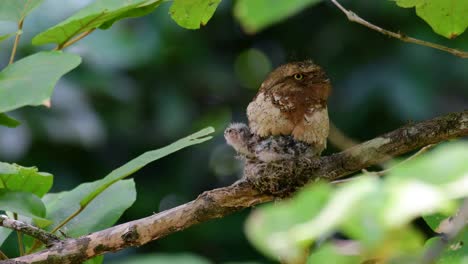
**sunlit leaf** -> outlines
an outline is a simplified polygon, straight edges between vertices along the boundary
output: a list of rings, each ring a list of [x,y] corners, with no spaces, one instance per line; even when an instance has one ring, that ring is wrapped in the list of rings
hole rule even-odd
[[[0,125],[12,128],[16,127],[20,125],[20,122],[14,119],[3,113],[0,113]]]
[[[55,85],[59,78],[80,64],[81,58],[75,55],[54,51],[48,52],[40,52],[17,61],[3,69],[0,73],[0,108],[0,113],[9,111],[27,105],[41,105],[45,100],[50,99],[52,93]]]
[[[39,172],[36,167],[23,167],[16,164],[11,164],[0,162],[0,189],[6,189],[10,191],[29,192],[39,197],[41,197],[49,191],[52,186],[53,182],[53,175],[49,174],[50,173]]]
[[[415,7],[417,15],[426,21],[433,29],[437,33],[448,38],[452,39],[458,36],[464,32],[468,26],[468,1],[464,0],[433,0],[429,1],[425,0],[395,0],[399,7],[410,8]]]
[[[237,0],[235,6],[234,13],[238,20],[239,20],[245,31],[250,33],[254,33],[282,20],[299,12],[308,6],[321,2],[321,0],[290,0],[286,1],[282,0]]]
[[[274,204],[255,210],[247,221],[247,236],[254,245],[268,256],[294,263],[302,260],[305,250],[315,241],[334,232],[340,231],[350,238],[359,242],[362,253],[367,257],[380,259],[384,262],[395,260],[399,263],[414,263],[419,255],[423,244],[423,238],[419,231],[412,228],[408,223],[422,215],[437,212],[453,212],[456,207],[456,200],[468,196],[468,169],[466,161],[468,157],[468,144],[461,141],[437,147],[434,151],[397,166],[383,180],[369,175],[363,175],[339,186],[333,190],[326,186],[321,189],[306,188],[291,200]],[[303,204],[302,210],[294,210],[298,204]]]
[[[182,27],[189,29],[198,29],[202,26],[205,26],[210,19],[213,15],[215,11],[221,0],[175,0],[170,9],[171,17]]]
[[[1,0],[0,7],[0,20],[8,20],[17,22],[26,17],[29,13],[40,5],[44,0]]]
[[[100,27],[104,29],[109,27],[115,22],[120,19],[144,15],[150,12],[159,5],[160,1],[152,0],[96,0],[64,21],[50,28],[34,37],[32,41],[34,45],[40,45],[50,43],[62,44],[83,32]]]
[[[213,133],[214,129],[212,127],[208,127],[189,136],[181,139],[169,145],[159,149],[147,152],[130,161],[122,166],[114,170],[99,182],[98,186],[80,201],[80,205],[84,207],[107,188],[116,182],[132,174],[148,164],[152,162],[168,155],[186,147],[204,142],[212,138],[209,134]]]
[[[323,183],[311,186],[303,190],[292,200],[281,203],[262,206],[259,210],[255,210],[249,217],[246,223],[246,233],[248,238],[260,251],[274,259],[283,258],[291,260],[303,259],[307,245],[298,245],[297,241],[292,237],[287,234],[289,230],[317,216],[320,211],[325,205],[331,194],[331,187]]]
[[[363,259],[361,257],[354,255],[345,255],[338,252],[337,246],[331,243],[327,243],[323,245],[317,250],[312,253],[307,260],[308,264],[324,263],[343,264],[358,264],[363,263]]]

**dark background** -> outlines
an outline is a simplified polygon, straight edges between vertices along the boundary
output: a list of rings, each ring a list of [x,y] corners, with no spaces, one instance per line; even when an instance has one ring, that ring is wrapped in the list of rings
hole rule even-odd
[[[223,0],[207,26],[195,31],[180,28],[168,15],[169,3],[164,3],[147,17],[121,21],[105,32],[99,30],[66,50],[83,56],[83,63],[59,82],[52,98],[52,109],[29,107],[13,112],[13,116],[24,122],[16,129],[0,128],[0,160],[35,167],[55,175],[54,191],[70,190],[82,182],[96,180],[145,151],[161,147],[206,126],[214,126],[217,131],[214,140],[185,149],[149,165],[134,175],[138,194],[136,202],[121,218],[121,222],[137,219],[191,200],[203,191],[230,184],[241,175],[241,164],[233,158],[234,153],[224,142],[222,132],[229,122],[246,122],[245,108],[268,71],[283,63],[295,60],[312,59],[326,70],[335,86],[328,106],[331,120],[347,135],[359,141],[366,140],[411,122],[466,109],[468,104],[468,61],[443,52],[394,40],[349,21],[338,9],[328,2],[313,6],[255,35],[246,35],[232,14],[233,1]],[[266,261],[246,240],[242,226],[249,209],[227,217],[202,224],[146,245],[106,256],[107,263],[133,254],[190,252],[207,258],[216,263],[228,261]],[[398,8],[393,2],[355,0],[342,3],[369,21],[385,28],[468,51],[468,33],[450,41],[435,34],[425,22],[416,16],[414,10]],[[65,18],[90,1],[84,0],[65,1],[47,0],[25,20],[25,33],[22,38],[18,59],[43,48],[29,45],[32,36]],[[6,65],[12,44],[11,40],[0,45],[2,66]],[[338,151],[331,146],[325,153]]]

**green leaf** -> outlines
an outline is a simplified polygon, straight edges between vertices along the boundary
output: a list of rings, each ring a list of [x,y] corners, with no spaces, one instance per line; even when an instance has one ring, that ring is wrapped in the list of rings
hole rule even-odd
[[[136,198],[136,193],[134,181],[131,179],[120,181],[114,184],[104,191],[78,215],[65,225],[62,229],[68,236],[75,237],[83,235],[110,227],[118,220],[125,210],[133,204]],[[51,220],[54,224],[49,226],[50,230],[80,208],[78,202],[89,194],[89,193],[100,185],[100,180],[94,182],[81,184],[72,190],[53,194],[48,194],[43,197],[43,201],[47,209],[47,219]]]
[[[288,235],[288,231],[294,227],[303,223],[317,216],[327,202],[332,191],[329,185],[322,183],[318,183],[303,189],[294,199],[280,203],[262,206],[259,210],[255,210],[249,217],[246,222],[246,232],[248,240],[265,254],[274,259],[280,258],[290,260],[294,263],[294,260],[302,259],[308,245],[300,245],[292,238]]]
[[[396,167],[382,181],[375,176],[363,175],[339,186],[333,190],[326,185],[312,186],[301,191],[298,196],[288,201],[266,206],[256,210],[248,218],[246,231],[249,239],[254,245],[268,256],[285,260],[294,263],[302,259],[305,251],[314,240],[337,231],[342,231],[349,237],[358,241],[363,250],[384,262],[400,258],[408,261],[397,263],[412,263],[422,247],[422,237],[420,233],[409,226],[410,221],[422,215],[437,212],[453,212],[456,207],[456,200],[468,196],[468,169],[466,161],[468,157],[468,143],[461,141],[443,145],[431,152]]]
[[[26,17],[29,13],[40,5],[44,0],[1,0],[0,9],[0,20],[6,20],[18,22]]]
[[[464,264],[468,263],[467,261],[468,251],[468,243],[467,245],[468,237],[468,229],[465,227],[461,234],[452,242],[448,246],[443,252],[441,256],[438,259],[436,263],[439,264]],[[439,237],[434,237],[426,241],[424,248],[426,251],[431,249],[434,243],[438,243],[443,238]]]
[[[128,17],[133,17],[147,14],[149,10],[156,8],[161,0],[158,1],[154,0],[97,0],[79,11],[64,21],[40,33],[33,38],[32,43],[35,45],[40,45],[50,43],[63,44],[77,35],[86,31],[100,27],[107,28],[118,19],[122,19]]]
[[[48,173],[41,172],[40,173],[36,167],[23,167],[19,165],[15,164],[11,164],[0,162],[0,189],[6,189],[12,191],[30,192],[39,197],[41,197],[51,189],[53,182],[53,175]]]
[[[321,0],[290,0],[286,1],[282,0],[237,0],[234,10],[234,14],[241,24],[246,32],[255,33],[269,26],[295,14],[307,7],[321,2]]]
[[[213,15],[215,11],[221,0],[175,0],[170,9],[170,14],[173,20],[176,21],[179,26],[189,29],[198,29],[202,26],[205,26],[210,19]]]
[[[130,161],[122,166],[116,169],[106,176],[106,177],[99,181],[100,183],[98,187],[92,191],[80,201],[80,205],[84,207],[103,191],[116,182],[132,174],[148,164],[152,162],[168,155],[186,147],[204,142],[212,138],[211,136],[206,136],[214,132],[213,127],[208,127],[197,132],[191,135],[181,139],[165,147],[155,150],[147,152]]]
[[[440,233],[440,231],[438,231],[438,229],[442,221],[443,221],[450,217],[450,215],[438,213],[434,214],[428,215],[427,216],[423,216],[423,218],[425,221],[430,227],[434,232]]]
[[[162,2],[163,1],[157,0],[147,1],[144,5],[141,5],[135,8],[130,10],[115,18],[106,22],[99,26],[100,29],[107,29],[111,27],[116,21],[132,17],[137,17],[144,16],[154,11]]]
[[[132,264],[136,263],[141,264],[164,264],[168,263],[175,264],[211,264],[212,262],[202,257],[195,255],[186,253],[178,254],[147,254],[143,255],[131,256],[122,260],[113,262],[116,264]]]
[[[410,8],[415,7],[417,15],[427,22],[433,29],[437,33],[450,39],[452,39],[458,36],[464,32],[468,26],[468,1],[464,0],[430,0],[432,1],[424,0],[396,0],[397,5],[404,8]]]
[[[12,191],[4,189],[0,189],[0,209],[4,211],[14,212],[21,215],[33,218],[37,217],[42,218],[46,215],[46,210],[44,205],[40,198],[33,194],[34,193]]]
[[[20,122],[14,119],[3,113],[0,113],[0,125],[1,125],[12,128],[16,127],[20,125]]]
[[[60,77],[79,65],[81,61],[80,57],[75,55],[54,51],[40,52],[22,59],[8,66],[0,72],[0,113],[9,111],[27,105],[40,105],[46,100],[50,99],[54,86]]]

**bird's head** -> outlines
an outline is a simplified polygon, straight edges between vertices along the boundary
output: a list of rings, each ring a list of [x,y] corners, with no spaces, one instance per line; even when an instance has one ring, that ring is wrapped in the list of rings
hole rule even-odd
[[[260,89],[265,90],[273,89],[277,91],[286,92],[290,91],[293,92],[303,92],[318,100],[326,102],[331,91],[331,84],[329,79],[321,67],[315,64],[311,60],[306,61],[292,62],[280,66],[270,73],[262,84]]]

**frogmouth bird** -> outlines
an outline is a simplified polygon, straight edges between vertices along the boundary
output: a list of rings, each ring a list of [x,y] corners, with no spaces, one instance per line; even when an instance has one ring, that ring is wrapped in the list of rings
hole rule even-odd
[[[261,85],[257,94],[247,108],[247,113],[250,130],[261,138],[265,138],[278,135],[291,136],[294,140],[306,143],[312,148],[315,155],[319,155],[326,148],[326,142],[329,132],[329,121],[327,107],[327,100],[331,90],[331,84],[329,79],[321,67],[309,61],[303,61],[288,63],[277,68],[269,74]]]

